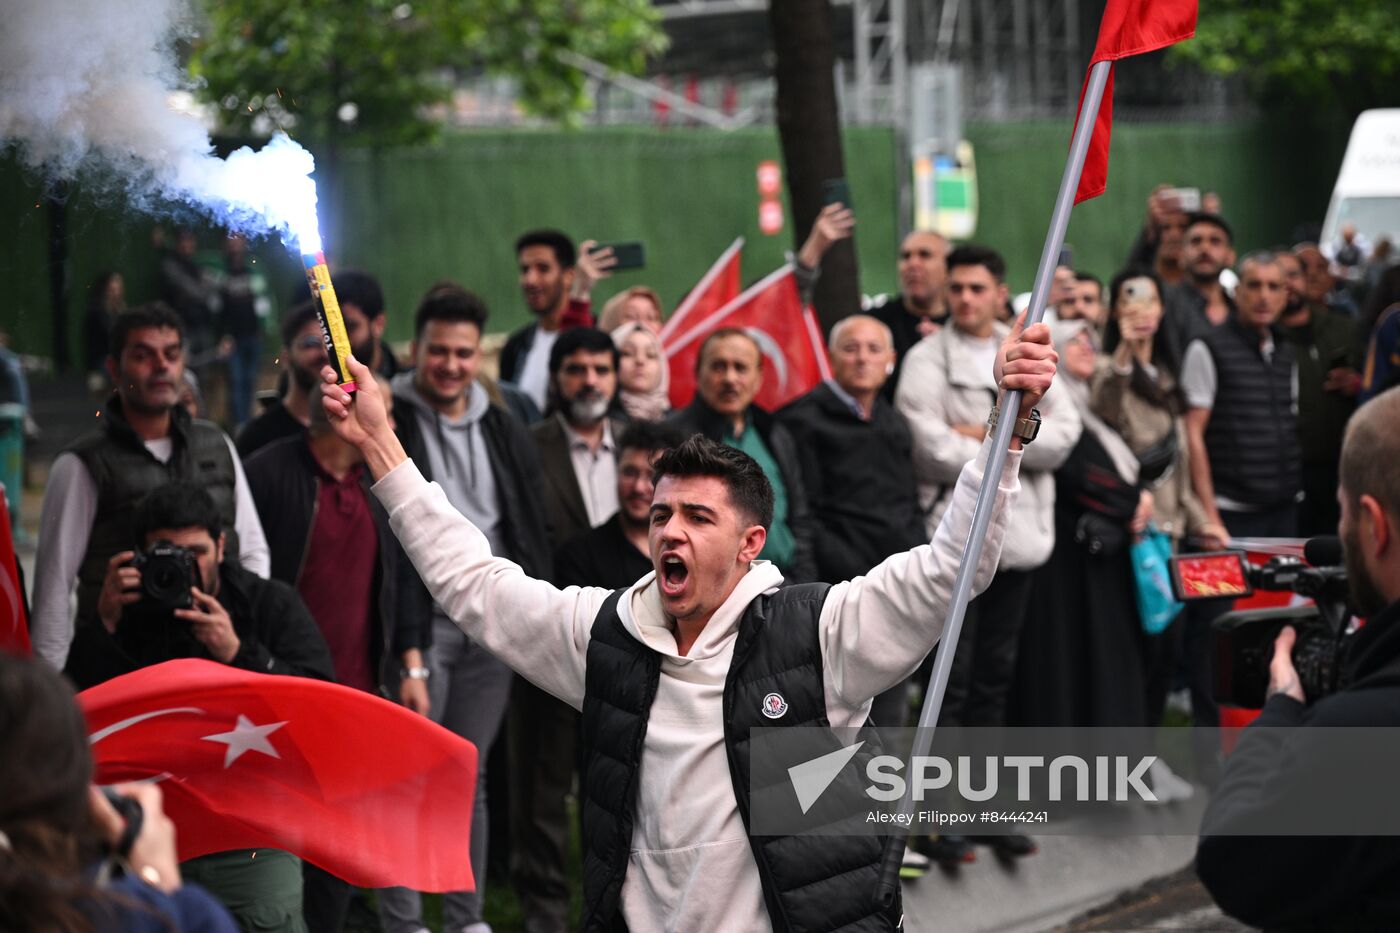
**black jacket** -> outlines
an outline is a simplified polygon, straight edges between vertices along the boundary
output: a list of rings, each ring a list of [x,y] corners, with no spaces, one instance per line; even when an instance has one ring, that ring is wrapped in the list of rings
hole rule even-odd
[[[778,465],[786,491],[788,504],[787,524],[796,544],[792,566],[783,570],[788,583],[812,582],[817,579],[817,567],[814,555],[814,529],[797,446],[790,432],[770,414],[756,405],[750,405],[749,412],[750,421]],[[687,435],[701,434],[716,442],[722,442],[728,429],[727,421],[697,396],[689,406],[672,414],[665,420]]]
[[[500,503],[502,538],[505,552],[499,555],[519,564],[529,577],[546,580],[551,578],[553,549],[548,535],[541,484],[541,467],[528,430],[503,409],[493,404],[481,419],[481,430],[486,439]],[[396,433],[406,452],[429,482],[433,479],[430,462],[414,408],[410,402],[397,398],[393,410]],[[415,586],[407,586],[400,604],[403,608],[399,627],[418,625],[417,646],[426,648],[432,644],[432,597],[414,571]]]
[[[245,474],[263,526],[271,556],[271,577],[296,588],[304,567],[321,486],[318,468],[305,437],[292,437],[280,439],[258,450],[245,464]],[[396,656],[409,648],[417,648],[418,626],[410,624],[398,625],[414,605],[401,594],[422,584],[389,525],[388,514],[370,491],[371,479],[367,470],[363,470],[360,484],[367,499],[376,530],[378,559],[372,591],[373,610],[370,670],[379,673],[386,644]]]
[[[280,581],[263,579],[226,560],[220,567],[220,590],[216,598],[228,613],[241,644],[230,666],[254,672],[311,677],[332,682],[335,678],[329,650],[311,615],[295,591]],[[212,659],[206,648],[192,636],[189,625],[179,620],[141,620],[126,616],[111,635],[97,618],[78,618],[78,628],[88,636],[81,640],[75,638],[65,671],[80,690],[144,667],[179,658]]]
[[[530,323],[514,331],[508,338],[500,353],[498,369],[500,379],[514,383],[519,381],[519,367],[532,347],[538,327],[538,323]]]
[[[1308,706],[1282,694],[1270,697],[1258,719],[1242,733],[1238,745],[1226,761],[1223,777],[1204,817],[1196,859],[1197,873],[1218,904],[1228,913],[1252,925],[1279,930],[1322,930],[1355,931],[1400,929],[1400,838],[1393,836],[1219,836],[1226,829],[1269,819],[1283,807],[1298,809],[1288,796],[1299,787],[1324,779],[1333,787],[1347,786],[1351,766],[1338,762],[1333,754],[1309,754],[1309,743],[1317,740],[1319,728],[1400,726],[1400,601],[1374,616],[1344,643],[1341,671],[1343,689]],[[1328,799],[1305,801],[1325,814]],[[1297,727],[1281,745],[1279,727]],[[1393,809],[1392,799],[1381,804]]]
[[[815,534],[815,556],[819,580],[833,584],[864,574],[888,557],[927,542],[913,469],[911,432],[904,417],[883,398],[876,398],[870,422],[862,419],[824,382],[777,413],[778,420],[790,431],[797,445]]]

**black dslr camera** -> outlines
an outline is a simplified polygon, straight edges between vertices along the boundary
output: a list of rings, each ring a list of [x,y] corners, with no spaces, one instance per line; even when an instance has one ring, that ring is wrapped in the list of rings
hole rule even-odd
[[[1263,565],[1248,564],[1242,551],[1179,555],[1171,560],[1171,571],[1177,597],[1182,600],[1247,597],[1256,590],[1292,592],[1315,600],[1313,605],[1235,611],[1218,618],[1211,626],[1215,700],[1221,704],[1256,710],[1264,705],[1276,637],[1285,626],[1294,626],[1297,636],[1291,656],[1303,690],[1310,702],[1337,690],[1340,649],[1349,618],[1347,581],[1337,537],[1310,538],[1305,547],[1306,561],[1290,556],[1275,556]]]
[[[142,615],[167,615],[177,609],[188,609],[193,607],[191,588],[199,583],[197,560],[193,551],[165,540],[157,540],[151,547],[137,553],[131,564],[141,572],[142,599],[131,607]]]

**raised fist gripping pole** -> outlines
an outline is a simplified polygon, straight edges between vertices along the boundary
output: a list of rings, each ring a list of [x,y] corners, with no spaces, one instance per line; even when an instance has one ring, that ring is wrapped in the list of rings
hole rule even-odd
[[[333,287],[324,253],[319,251],[313,253],[303,253],[302,257],[308,283],[321,327],[329,363],[336,372],[338,385],[348,393],[356,392],[356,384],[350,376],[346,361],[351,356],[351,349],[340,307]]]

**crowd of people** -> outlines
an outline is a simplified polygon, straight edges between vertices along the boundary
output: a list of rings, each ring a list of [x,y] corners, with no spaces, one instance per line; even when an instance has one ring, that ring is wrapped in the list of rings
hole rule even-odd
[[[389,522],[362,449],[335,429],[322,402],[326,356],[314,307],[302,303],[281,316],[278,397],[253,411],[262,316],[240,238],[229,239],[226,276],[212,281],[193,264],[194,235],[182,231],[164,261],[165,302],[125,308],[120,276],[103,277],[89,319],[89,363],[114,385],[99,425],[54,460],[40,520],[31,631],[36,654],[82,688],[172,657],[202,657],[249,670],[322,678],[393,699],[476,744],[481,770],[468,848],[478,889],[445,896],[445,929],[484,933],[483,888],[507,870],[530,932],[570,928],[570,808],[581,758],[579,705],[518,676],[435,598]],[[653,569],[648,546],[656,458],[696,434],[749,455],[772,488],[772,509],[758,555],[787,583],[841,584],[932,538],[989,434],[988,409],[998,402],[997,360],[1016,323],[1005,260],[995,249],[916,230],[899,248],[900,293],[840,320],[828,337],[831,377],[776,413],[753,403],[765,376],[762,346],[741,328],[713,331],[700,348],[693,401],[672,412],[659,296],[646,286],[629,287],[595,310],[590,295],[613,266],[609,250],[537,229],[515,242],[521,293],[533,320],[506,340],[494,378],[483,363],[489,309],[467,286],[446,279],[429,285],[417,306],[406,360],[385,343],[385,296],[372,274],[344,269],[333,276],[354,356],[374,373],[373,394],[391,400],[392,431],[417,468],[482,535],[490,553],[557,587],[626,587]],[[1339,456],[1347,418],[1359,402],[1400,380],[1400,267],[1371,268],[1354,235],[1337,248],[1305,243],[1236,257],[1232,228],[1220,211],[1186,213],[1162,188],[1150,195],[1146,223],[1107,286],[1085,270],[1057,269],[1046,317],[1061,366],[1055,384],[1017,424],[1020,487],[990,582],[968,609],[940,722],[972,726],[1157,725],[1174,690],[1187,689],[1194,722],[1214,724],[1207,629],[1228,605],[1194,604],[1162,632],[1140,622],[1132,548],[1144,534],[1164,534],[1176,550],[1218,550],[1237,538],[1335,533]],[[250,929],[341,930],[355,893],[349,884],[284,852],[209,854],[184,866]],[[163,543],[188,550],[195,564],[192,599],[156,624],[137,558]],[[215,354],[227,360],[234,439],[200,416],[184,377]],[[1036,851],[1028,835],[921,839],[907,866],[969,861],[982,843],[1009,857]],[[828,247],[851,231],[850,211],[827,208],[795,260],[808,288]],[[900,726],[915,715],[926,668],[873,697],[872,722]],[[375,896],[385,933],[425,929],[419,893],[386,888]],[[1191,785],[1159,770],[1153,777],[1162,797],[1189,795]]]

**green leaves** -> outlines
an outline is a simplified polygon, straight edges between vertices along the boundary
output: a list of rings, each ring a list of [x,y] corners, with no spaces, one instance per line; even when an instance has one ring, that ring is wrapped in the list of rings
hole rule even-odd
[[[1211,73],[1243,75],[1263,103],[1342,108],[1353,112],[1394,102],[1400,73],[1400,0],[1376,0],[1340,4],[1326,0],[1278,0],[1263,5],[1254,0],[1212,0],[1201,5],[1196,39],[1174,47],[1172,54],[1195,62]]]
[[[637,73],[666,46],[658,15],[647,0],[297,0],[222,0],[205,4],[206,26],[193,46],[189,69],[200,81],[202,98],[220,107],[222,130],[237,134],[260,134],[279,127],[303,138],[391,145],[419,143],[435,137],[460,78],[482,73],[505,75],[517,80],[524,110],[552,120],[567,120],[588,106],[583,75],[557,61],[556,52],[567,49],[624,72]]]

